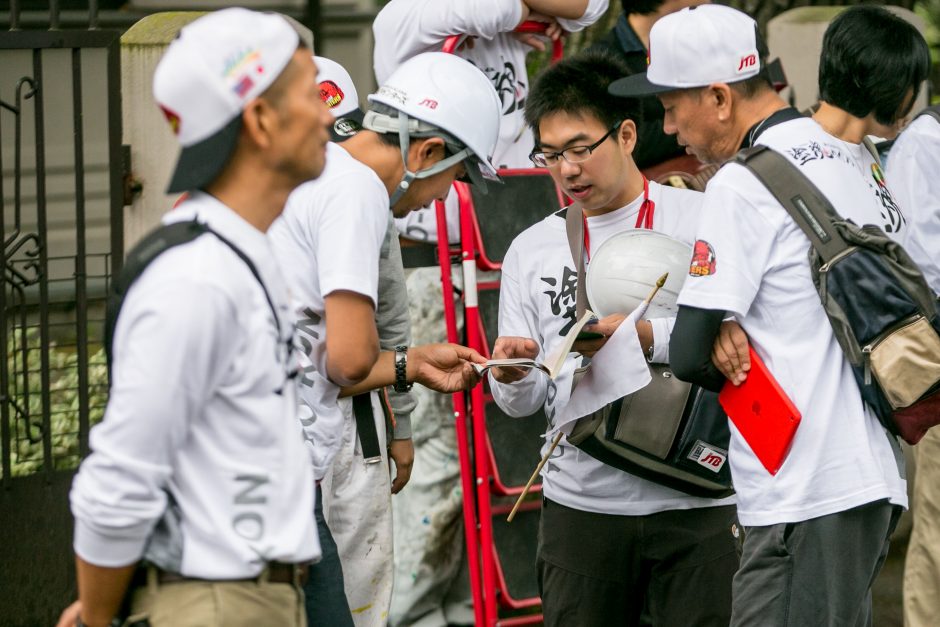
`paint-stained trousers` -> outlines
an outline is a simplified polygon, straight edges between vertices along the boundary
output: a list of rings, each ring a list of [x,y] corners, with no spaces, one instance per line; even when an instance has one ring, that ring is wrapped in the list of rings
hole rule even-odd
[[[373,410],[382,458],[374,463],[366,463],[363,456],[350,399],[341,399],[340,404],[345,416],[342,442],[330,470],[321,485],[324,498],[323,508],[327,523],[336,543],[342,565],[346,595],[356,627],[384,627],[387,623],[392,590],[393,566],[393,551],[390,474],[387,455],[385,419],[375,394],[373,394]]]
[[[411,416],[415,458],[410,482],[393,500],[395,556],[395,578],[390,618],[392,627],[442,627],[455,624],[473,624],[473,615],[466,562],[462,518],[462,495],[452,398],[417,386],[412,390],[419,404]],[[418,344],[447,341],[439,268],[416,268],[407,276],[413,343]],[[454,273],[455,284],[460,285],[459,273]]]

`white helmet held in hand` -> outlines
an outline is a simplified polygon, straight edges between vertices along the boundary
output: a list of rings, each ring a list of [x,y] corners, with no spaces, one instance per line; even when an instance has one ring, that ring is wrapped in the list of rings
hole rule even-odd
[[[484,178],[499,181],[492,159],[497,144],[501,114],[499,99],[492,84],[486,75],[469,62],[452,54],[432,52],[418,55],[403,63],[368,100],[375,106],[366,114],[363,124],[365,128],[381,133],[397,133],[406,167],[405,176],[392,196],[391,205],[395,204],[413,180],[431,176],[465,160],[467,171],[473,183],[485,189]],[[407,171],[407,155],[411,137],[442,137],[457,151],[430,168],[416,172]]]
[[[677,313],[677,298],[688,272],[692,252],[692,248],[687,244],[664,234],[646,229],[631,229],[610,237],[592,254],[586,276],[586,292],[592,309],[599,317],[618,313],[629,314],[647,297],[661,276],[668,271],[668,278],[651,303],[645,318],[672,317]]]

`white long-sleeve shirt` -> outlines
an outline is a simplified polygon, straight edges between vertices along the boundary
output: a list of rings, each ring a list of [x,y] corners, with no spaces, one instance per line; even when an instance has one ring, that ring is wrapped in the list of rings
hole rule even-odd
[[[238,246],[254,262],[279,313],[280,337],[262,287],[243,260],[211,233],[166,251],[151,263],[127,294],[115,328],[110,398],[103,422],[91,431],[92,454],[82,464],[71,491],[76,553],[90,563],[110,568],[130,564],[145,556],[162,568],[195,578],[228,579],[257,576],[267,561],[301,562],[319,556],[319,548],[313,515],[314,482],[297,417],[296,379],[287,378],[297,359],[285,349],[292,327],[288,297],[267,237],[211,196],[199,192],[166,217],[165,222],[197,218]]]
[[[577,270],[570,255],[564,216],[553,214],[526,230],[513,241],[504,259],[500,294],[499,335],[533,338],[541,348],[537,360],[544,360],[575,322],[575,299],[577,284]],[[585,511],[622,515],[644,515],[665,511],[730,504],[734,498],[718,500],[694,497],[635,476],[598,461],[563,439],[542,471],[543,492],[547,498],[567,506]],[[512,416],[530,415],[543,406],[547,417],[553,422],[568,399],[572,376],[581,359],[576,353],[570,353],[559,377],[552,381],[536,371],[513,384],[502,384],[489,377],[493,398],[503,411]],[[655,204],[653,229],[691,244],[703,196],[698,193],[663,186],[650,182],[650,198]],[[642,195],[624,207],[609,213],[587,219],[591,248],[595,251],[611,236],[634,227],[643,199]],[[655,361],[668,361],[668,353],[662,352],[668,343],[672,325],[668,319],[653,319]],[[550,444],[546,441],[543,454]]]

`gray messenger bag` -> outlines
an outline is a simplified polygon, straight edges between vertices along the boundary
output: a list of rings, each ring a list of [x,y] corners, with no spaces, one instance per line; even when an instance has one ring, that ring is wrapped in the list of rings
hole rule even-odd
[[[570,443],[602,462],[629,473],[694,496],[720,498],[733,494],[727,453],[730,436],[727,417],[718,403],[717,394],[679,380],[671,372],[668,365],[650,364],[651,382],[644,388],[579,419],[567,439]],[[581,206],[576,203],[568,207],[566,214],[568,241],[578,273],[576,307],[579,320],[587,306],[583,257],[583,227]]]

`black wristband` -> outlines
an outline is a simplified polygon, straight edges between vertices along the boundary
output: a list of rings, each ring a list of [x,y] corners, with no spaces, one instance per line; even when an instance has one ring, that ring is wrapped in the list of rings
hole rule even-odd
[[[395,346],[395,356],[394,360],[395,370],[395,378],[394,391],[401,393],[409,392],[413,385],[407,381],[407,353],[408,347],[403,345]]]

